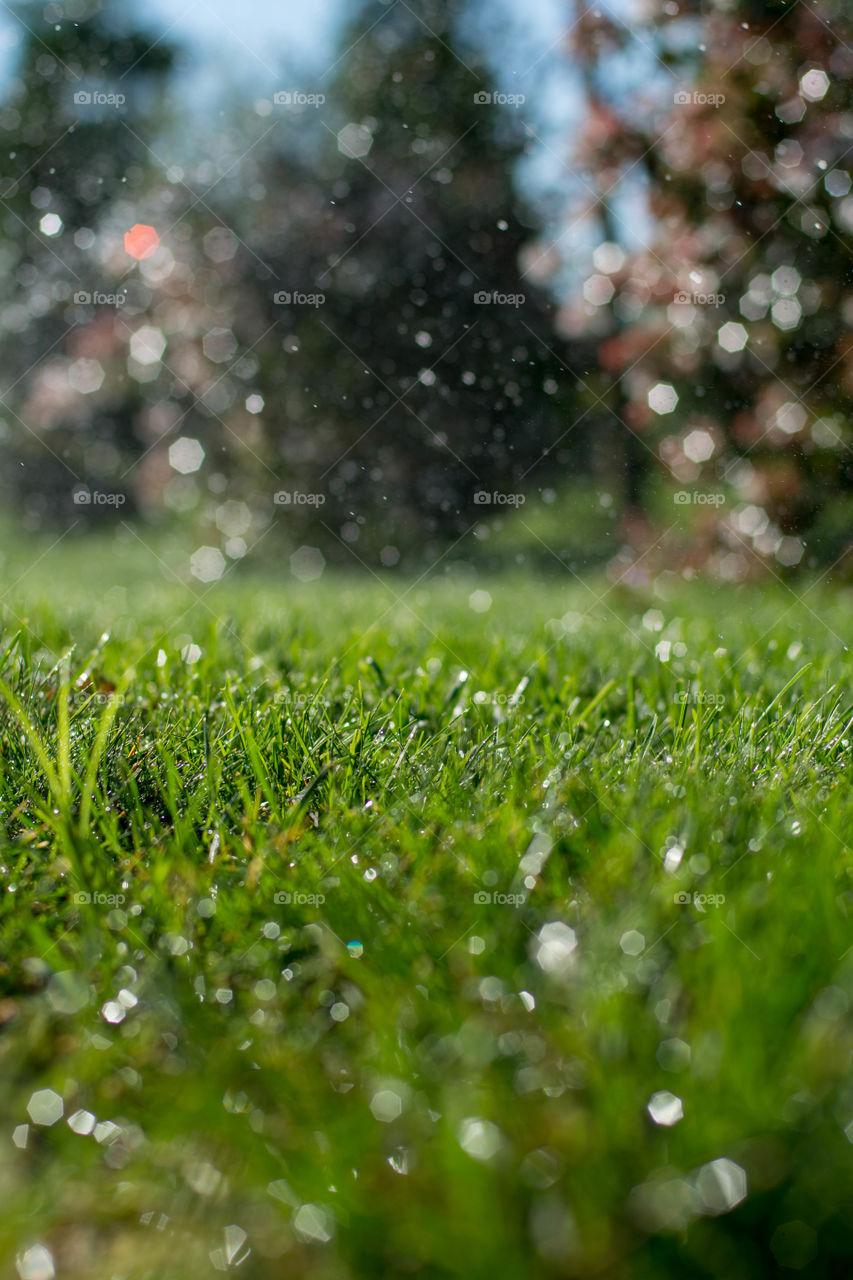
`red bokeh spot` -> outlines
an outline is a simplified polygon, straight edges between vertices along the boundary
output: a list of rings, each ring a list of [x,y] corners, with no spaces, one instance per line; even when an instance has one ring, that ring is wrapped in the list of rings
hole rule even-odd
[[[159,246],[160,240],[156,231],[152,226],[144,224],[136,224],[124,237],[124,243],[125,251],[132,257],[138,260],[144,259],[151,256]]]

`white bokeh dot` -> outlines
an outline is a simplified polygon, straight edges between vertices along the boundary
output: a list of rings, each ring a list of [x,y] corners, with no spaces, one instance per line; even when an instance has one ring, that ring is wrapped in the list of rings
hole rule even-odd
[[[204,449],[198,440],[188,437],[181,437],[169,448],[169,461],[172,469],[186,475],[198,471],[204,461],[205,455]]]
[[[732,353],[742,350],[748,339],[748,332],[744,325],[737,322],[727,322],[718,330],[717,339],[720,346],[725,350]]]
[[[648,405],[656,414],[663,415],[672,412],[678,404],[678,395],[673,385],[665,383],[658,383],[648,392]]]
[[[225,570],[226,564],[225,558],[219,548],[208,546],[202,546],[193,553],[190,560],[191,573],[200,581],[206,583],[216,581],[221,578]]]

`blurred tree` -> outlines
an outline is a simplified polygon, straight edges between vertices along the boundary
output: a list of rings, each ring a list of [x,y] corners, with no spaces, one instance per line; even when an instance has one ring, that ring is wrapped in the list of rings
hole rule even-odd
[[[495,508],[477,505],[478,491],[511,493],[543,484],[558,465],[578,467],[584,451],[569,429],[575,404],[562,355],[555,353],[548,295],[522,278],[518,255],[533,236],[530,213],[515,185],[515,165],[525,143],[520,114],[514,105],[497,102],[492,77],[460,38],[458,22],[472,1],[431,0],[417,9],[365,0],[342,37],[343,52],[319,109],[289,115],[290,133],[274,158],[264,155],[258,165],[267,193],[261,207],[237,213],[241,236],[273,271],[274,284],[257,271],[266,324],[274,324],[277,341],[260,351],[262,388],[276,448],[263,457],[282,477],[282,488],[318,489],[328,498],[320,518],[370,558],[390,543],[425,553]],[[275,304],[277,294],[324,295],[323,305]],[[287,518],[315,522],[316,512],[306,507]]]
[[[0,140],[8,157],[0,191],[0,210],[3,306],[0,321],[6,335],[1,358],[4,382],[2,448],[12,463],[3,482],[23,503],[30,528],[72,506],[72,491],[79,483],[112,490],[129,456],[139,451],[132,424],[140,396],[126,369],[127,314],[139,309],[124,277],[131,260],[123,252],[122,235],[135,220],[134,205],[150,182],[151,158],[138,134],[140,114],[156,115],[156,91],[173,60],[168,43],[130,27],[120,5],[78,1],[70,4],[22,5],[19,9],[21,41],[18,65],[0,108]],[[94,506],[75,514],[93,516],[103,509]]]
[[[694,499],[693,485],[721,480],[730,500],[716,508],[685,501],[682,509],[692,527],[685,563],[709,563],[725,576],[741,577],[761,562],[788,566],[801,560],[803,535],[816,556],[836,557],[849,534],[830,498],[853,487],[849,421],[853,388],[853,351],[847,331],[853,312],[850,247],[853,218],[849,156],[853,131],[850,90],[853,59],[840,0],[829,0],[819,14],[805,6],[754,2],[732,6],[663,5],[648,14],[649,26],[628,28],[584,8],[575,31],[576,52],[594,85],[576,159],[616,184],[631,169],[644,171],[654,224],[646,250],[603,252],[605,284],[592,284],[594,303],[572,310],[570,332],[597,332],[601,368],[620,383],[624,427],[645,445],[647,500],[656,455],[684,494]],[[613,66],[633,42],[655,51],[657,66],[638,90],[626,94],[614,85]]]
[[[431,0],[419,11],[362,0],[342,40],[343,52],[317,108],[290,89],[247,109],[227,105],[215,135],[195,139],[190,153],[149,90],[171,67],[172,51],[132,28],[116,6],[77,1],[74,22],[64,21],[62,4],[26,10],[28,31],[16,80],[0,113],[14,163],[5,191],[6,326],[20,337],[5,349],[7,448],[32,526],[63,510],[78,479],[93,490],[117,490],[143,512],[183,514],[228,556],[240,556],[274,517],[273,493],[293,494],[283,528],[347,560],[350,552],[391,565],[399,552],[432,557],[454,537],[496,510],[481,494],[509,496],[545,485],[557,470],[583,471],[591,452],[592,423],[575,426],[578,411],[567,351],[553,335],[552,302],[520,273],[519,256],[536,231],[516,184],[516,162],[527,144],[518,106],[503,96],[459,32],[483,0]],[[136,264],[123,250],[123,233],[140,220],[158,226],[165,237],[153,257]],[[589,358],[589,342],[573,344],[573,361]]]

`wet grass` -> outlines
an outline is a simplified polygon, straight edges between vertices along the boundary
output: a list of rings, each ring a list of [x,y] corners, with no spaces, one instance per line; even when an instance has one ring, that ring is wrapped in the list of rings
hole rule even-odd
[[[689,586],[664,579],[645,595],[552,580],[285,583],[284,578],[186,588],[140,550],[116,562],[60,548],[21,580],[7,562],[0,665],[2,868],[0,1239],[4,1274],[77,1280],[193,1280],[237,1267],[244,1277],[674,1277],[837,1276],[849,1269],[853,1139],[850,722],[849,592]]]

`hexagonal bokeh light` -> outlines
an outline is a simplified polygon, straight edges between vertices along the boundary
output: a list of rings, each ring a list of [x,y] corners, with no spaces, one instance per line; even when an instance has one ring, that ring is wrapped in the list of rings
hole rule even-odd
[[[373,137],[369,129],[364,125],[356,123],[349,123],[340,130],[337,136],[338,149],[344,155],[350,158],[363,158],[370,152],[373,141]]]
[[[49,1088],[34,1091],[27,1105],[27,1111],[33,1123],[40,1126],[49,1127],[56,1123],[64,1114],[64,1103],[61,1095],[54,1090]]]
[[[74,361],[68,369],[68,383],[74,390],[83,394],[91,394],[99,390],[104,381],[105,375],[103,367],[97,359],[81,358]]]
[[[130,342],[130,351],[134,360],[143,365],[157,364],[161,360],[166,344],[165,337],[158,328],[146,325],[139,328],[132,336]]]
[[[742,350],[748,341],[748,331],[742,324],[735,322],[727,322],[718,331],[717,340],[720,346],[725,350],[732,353]]]
[[[800,80],[800,91],[805,98],[812,102],[819,101],[824,97],[829,87],[830,82],[827,73],[821,69],[812,69],[805,73]]]
[[[607,276],[600,274],[594,274],[587,279],[582,287],[585,300],[595,306],[606,305],[612,298],[615,291],[613,283]]]
[[[169,461],[172,468],[180,473],[185,475],[193,473],[199,470],[205,458],[205,451],[198,440],[188,437],[181,437],[169,448]]]
[[[142,260],[151,256],[155,253],[160,243],[159,236],[154,227],[147,224],[136,224],[124,235],[124,247],[127,254],[138,260]]]
[[[224,556],[218,548],[210,546],[201,546],[192,554],[190,561],[191,574],[200,581],[205,583],[216,581],[222,577],[226,567],[226,562]]]
[[[679,397],[673,386],[667,383],[658,383],[648,392],[648,406],[656,413],[660,415],[671,413],[677,406]]]
[[[226,328],[217,328],[209,331],[203,338],[202,345],[205,356],[214,363],[224,363],[232,359],[237,350],[237,342],[231,330]]]

